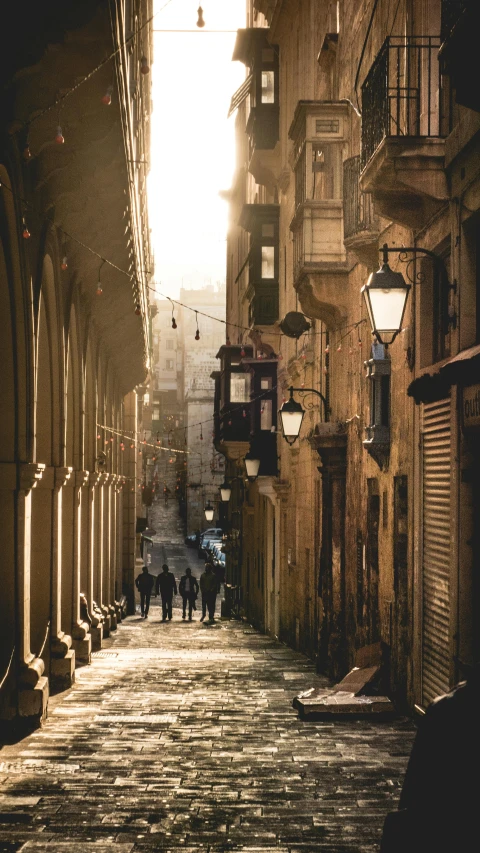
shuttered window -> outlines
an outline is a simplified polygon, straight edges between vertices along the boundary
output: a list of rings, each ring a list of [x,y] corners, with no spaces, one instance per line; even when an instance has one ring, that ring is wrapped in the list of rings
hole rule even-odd
[[[444,400],[422,406],[423,531],[422,554],[422,599],[423,603],[422,622],[422,703],[425,708],[437,695],[450,690],[451,653],[450,648],[450,575],[451,553],[451,445],[450,400]]]

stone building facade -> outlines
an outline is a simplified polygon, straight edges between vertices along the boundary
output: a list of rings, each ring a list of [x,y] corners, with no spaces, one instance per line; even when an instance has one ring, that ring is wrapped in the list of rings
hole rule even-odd
[[[237,482],[228,508],[232,534],[226,568],[237,560],[240,609],[258,626],[317,660],[318,668],[337,680],[353,665],[358,648],[378,644],[383,655],[385,685],[400,706],[423,709],[436,695],[448,689],[479,655],[478,618],[480,601],[474,567],[478,564],[478,400],[480,349],[478,250],[480,104],[472,82],[479,70],[472,38],[474,2],[429,0],[372,1],[248,0],[246,29],[239,30],[233,59],[246,65],[246,82],[232,97],[231,112],[236,111],[237,167],[230,194],[230,221],[227,248],[227,321],[249,330],[234,336],[238,351],[235,367],[223,351],[217,377],[216,446],[226,456],[229,477]],[[387,244],[389,266],[412,282],[401,331],[387,348],[373,337],[361,289],[378,268],[383,244]],[[265,403],[274,388],[276,410],[290,395],[306,408],[299,438],[291,446],[283,439],[276,415]],[[236,387],[241,369],[250,376],[246,400],[249,428],[235,422],[236,407],[221,389]],[[257,481],[247,481],[242,461],[249,449],[262,459]],[[276,429],[275,454],[262,452]]]
[[[184,420],[188,453],[186,459],[186,520],[188,534],[212,525],[206,524],[204,513],[205,502],[218,499],[218,489],[223,479],[224,460],[215,450],[212,439],[213,427],[214,385],[211,375],[216,366],[215,354],[225,340],[226,331],[224,322],[225,318],[225,285],[207,285],[202,290],[181,288],[180,301],[184,306],[181,310],[181,321],[179,331],[182,344],[184,366],[183,379]],[[216,511],[215,523],[219,523],[219,515]],[[194,308],[203,313],[196,316]],[[219,509],[216,503],[213,508]]]
[[[0,344],[2,368],[0,382],[1,433],[0,492],[2,540],[0,615],[0,721],[9,724],[21,720],[36,725],[46,716],[50,690],[71,686],[77,665],[89,664],[91,653],[135,604],[138,419],[142,415],[135,390],[145,379],[149,364],[149,329],[147,275],[151,265],[145,191],[149,143],[151,35],[151,2],[90,2],[79,4],[44,3],[37,9],[9,8],[8,26],[18,35],[5,39],[1,62],[0,181]]]

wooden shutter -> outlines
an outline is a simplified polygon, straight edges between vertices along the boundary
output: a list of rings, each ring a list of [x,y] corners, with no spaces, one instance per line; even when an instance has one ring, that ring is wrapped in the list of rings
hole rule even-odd
[[[450,690],[451,655],[450,644],[450,576],[451,554],[451,448],[450,399],[422,405],[422,453],[423,501],[422,582],[422,703],[425,708],[437,695]]]

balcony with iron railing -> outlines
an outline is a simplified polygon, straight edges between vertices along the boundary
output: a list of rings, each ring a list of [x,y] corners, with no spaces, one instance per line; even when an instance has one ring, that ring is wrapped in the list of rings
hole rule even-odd
[[[363,249],[368,250],[372,245],[377,243],[379,232],[379,221],[374,212],[372,195],[361,191],[359,183],[361,170],[360,154],[346,159],[343,164],[343,205],[344,227],[344,243],[347,248],[359,251]]]
[[[444,167],[444,140],[446,129],[443,101],[442,81],[438,59],[439,37],[429,36],[391,36],[386,39],[372,65],[362,86],[362,111],[361,190],[372,193],[376,207],[382,215],[411,227],[418,227],[439,209],[448,197]]]

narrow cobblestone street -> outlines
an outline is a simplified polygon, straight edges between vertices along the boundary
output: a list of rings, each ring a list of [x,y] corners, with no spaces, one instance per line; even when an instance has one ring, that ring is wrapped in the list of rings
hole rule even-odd
[[[77,670],[74,688],[51,699],[48,723],[20,742],[0,749],[0,853],[22,850],[101,853],[160,850],[255,851],[358,853],[377,850],[384,813],[395,807],[413,736],[413,724],[403,719],[392,722],[301,722],[292,706],[293,696],[315,684],[325,683],[306,657],[259,633],[246,623],[220,620],[210,627],[197,621],[183,622],[177,597],[172,622],[162,624],[159,602],[154,598],[148,621],[137,615],[127,618],[92,658],[92,665]],[[151,567],[154,574],[166,558],[178,579],[188,563],[198,577],[202,566],[195,553],[183,546],[183,531],[174,509],[157,506],[149,521],[158,529],[173,531],[168,540],[156,533]]]

